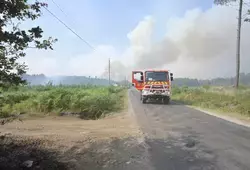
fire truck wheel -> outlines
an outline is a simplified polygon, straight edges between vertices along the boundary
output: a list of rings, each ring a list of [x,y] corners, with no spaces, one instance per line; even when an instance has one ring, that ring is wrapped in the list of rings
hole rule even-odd
[[[147,100],[148,99],[143,98],[141,99],[143,104],[145,104]]]
[[[164,98],[163,99],[163,103],[165,104],[169,104],[170,100],[170,98],[168,97]]]

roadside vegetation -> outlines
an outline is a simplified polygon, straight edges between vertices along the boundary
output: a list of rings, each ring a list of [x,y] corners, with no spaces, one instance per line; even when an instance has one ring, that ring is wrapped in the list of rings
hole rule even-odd
[[[59,115],[70,114],[75,114],[79,116],[84,119],[97,119],[109,113],[122,109],[124,105],[125,89],[118,87],[79,86],[56,86],[49,85],[45,86],[37,86],[15,87],[9,89],[1,92],[0,102],[2,106],[0,114],[0,118],[10,117],[10,116],[27,114],[30,115],[40,115],[55,114]]]
[[[130,157],[139,146],[137,138],[140,138],[141,134],[136,122],[126,110],[127,93],[125,88],[121,87],[81,86],[56,86],[49,85],[45,86],[23,86],[13,87],[3,91],[0,103],[3,104],[0,121],[11,120],[7,122],[0,122],[1,129],[0,132],[0,169],[82,169],[82,167],[88,169],[101,169],[105,166],[113,167],[119,164],[130,161]],[[75,116],[53,116],[56,115],[65,115],[63,114],[77,115]],[[16,120],[20,117],[22,121],[18,121],[12,122],[12,120]],[[46,115],[54,115],[52,116],[44,116]]]
[[[211,110],[215,110],[226,113],[234,113],[249,117],[250,117],[250,87],[242,86],[240,86],[238,90],[237,90],[232,87],[223,87],[207,86],[203,86],[198,88],[186,87],[174,87],[173,90],[173,100],[175,100],[183,103],[189,105]]]

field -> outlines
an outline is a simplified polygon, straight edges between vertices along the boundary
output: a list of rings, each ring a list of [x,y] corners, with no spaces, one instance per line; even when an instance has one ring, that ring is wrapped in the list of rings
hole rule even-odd
[[[33,87],[24,87],[12,88],[2,93],[0,100],[2,107],[0,117],[9,117],[15,115],[41,115],[39,116],[51,114],[49,115],[79,114],[81,118],[86,119],[97,119],[107,114],[118,110],[123,108],[124,89],[120,88],[85,86],[35,86]]]
[[[208,86],[204,86],[202,87],[197,88],[185,87],[174,87],[173,90],[173,99],[177,101],[181,102],[185,104],[202,108],[211,110],[215,110],[221,113],[231,114],[232,113],[235,115],[246,117],[250,117],[250,88],[241,86],[239,90],[236,90],[231,87],[218,87]]]
[[[2,122],[0,133],[0,169],[21,169],[28,166],[24,163],[32,162],[32,169],[99,169],[105,167],[109,169],[120,164],[125,164],[133,159],[131,155],[140,145],[138,140],[142,135],[133,117],[128,110],[128,100],[126,90],[122,88],[116,87],[72,86],[37,86],[35,87],[22,87],[9,89],[8,91],[2,92],[1,102],[2,106],[1,114],[2,120],[12,120],[9,122]]]

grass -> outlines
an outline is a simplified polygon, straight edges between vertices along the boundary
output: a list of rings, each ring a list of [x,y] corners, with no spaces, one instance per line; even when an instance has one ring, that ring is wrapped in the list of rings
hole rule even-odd
[[[23,87],[11,88],[6,91],[2,91],[0,101],[2,109],[1,110],[0,117],[8,117],[12,115],[21,114],[55,114],[72,113],[79,114],[81,118],[88,119],[97,119],[103,116],[108,113],[116,111],[123,108],[125,94],[125,90],[121,88],[117,87],[107,87],[85,86],[36,86],[30,87]]]
[[[229,113],[234,113],[249,117],[250,117],[250,88],[248,87],[241,86],[238,91],[236,90],[231,87],[218,87],[208,86],[204,86],[202,87],[197,88],[185,87],[174,87],[173,90],[173,100],[179,101],[184,103],[185,104],[202,108],[212,110],[216,110],[220,112]]]

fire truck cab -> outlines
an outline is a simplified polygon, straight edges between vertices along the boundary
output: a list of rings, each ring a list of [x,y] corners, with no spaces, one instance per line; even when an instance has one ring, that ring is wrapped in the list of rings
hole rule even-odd
[[[171,81],[173,81],[173,73],[170,73],[169,70],[147,70],[145,71],[132,71],[132,86],[134,86],[134,87],[141,92],[140,98],[143,104],[145,104],[148,100],[152,100],[153,99],[158,101],[162,101],[164,104],[168,104],[170,100],[171,96]]]

